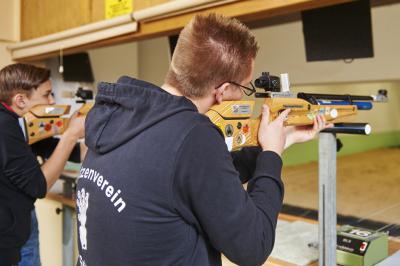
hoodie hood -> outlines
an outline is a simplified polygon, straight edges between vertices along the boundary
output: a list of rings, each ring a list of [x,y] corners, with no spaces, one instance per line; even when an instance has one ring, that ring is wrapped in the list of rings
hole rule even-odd
[[[106,153],[118,147],[159,122],[164,119],[180,112],[187,111],[193,111],[198,112],[196,106],[188,99],[182,96],[175,96],[150,83],[125,76],[118,79],[117,83],[111,83],[101,82],[98,86],[98,93],[95,100],[95,105],[90,111],[86,119],[85,125],[86,145],[93,151],[100,154]]]

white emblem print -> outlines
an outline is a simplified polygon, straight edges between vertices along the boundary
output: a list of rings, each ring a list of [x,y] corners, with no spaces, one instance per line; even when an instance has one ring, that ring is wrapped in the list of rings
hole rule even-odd
[[[87,235],[86,222],[87,218],[86,214],[88,207],[89,201],[88,203],[89,194],[87,191],[86,193],[84,188],[82,188],[81,191],[78,191],[77,196],[77,201],[78,213],[77,217],[80,223],[79,230],[80,240],[81,246],[83,250],[87,250]]]
[[[87,266],[84,260],[83,260],[81,255],[79,255],[79,258],[80,266]]]

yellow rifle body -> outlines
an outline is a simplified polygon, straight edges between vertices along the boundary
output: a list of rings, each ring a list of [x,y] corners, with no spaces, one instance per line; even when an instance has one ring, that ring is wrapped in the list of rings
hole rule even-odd
[[[26,136],[29,144],[32,144],[41,140],[57,135],[62,134],[68,128],[69,118],[61,117],[69,113],[70,109],[70,105],[37,105],[31,109],[24,116]],[[77,111],[82,115],[86,115],[91,108],[93,107],[93,103],[86,103]]]
[[[254,146],[258,145],[258,130],[260,122],[260,117],[255,119],[251,119],[254,109],[255,101],[226,101],[220,104],[212,106],[206,114],[214,124],[220,128],[223,133],[229,150],[237,150],[246,146]],[[302,99],[296,98],[267,98],[264,103],[270,107],[270,121],[274,120],[280,113],[286,109],[292,109],[284,123],[285,126],[296,126],[309,125],[313,124],[314,118],[320,114],[324,116],[327,121],[332,122],[339,122],[340,118],[357,114],[357,106],[353,105],[314,105]]]

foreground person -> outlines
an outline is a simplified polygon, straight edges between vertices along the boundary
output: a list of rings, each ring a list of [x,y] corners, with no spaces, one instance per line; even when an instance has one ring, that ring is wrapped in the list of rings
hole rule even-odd
[[[246,148],[232,154],[228,152],[222,133],[204,114],[213,105],[226,100],[239,100],[244,96],[240,86],[248,86],[253,75],[253,66],[258,47],[254,37],[246,27],[238,21],[215,15],[194,17],[181,33],[163,87],[158,87],[149,83],[124,76],[114,84],[100,83],[95,106],[88,115],[86,125],[88,152],[80,172],[77,188],[79,265],[221,265],[221,253],[238,265],[261,265],[273,249],[277,219],[282,204],[284,188],[281,178],[282,161],[280,157],[286,145],[313,138],[318,131],[326,126],[320,118],[311,129],[291,131],[287,136],[283,123],[290,110],[286,110],[274,121],[268,122],[269,111],[265,105],[258,135],[260,147]],[[242,183],[248,181],[248,191],[243,189]]]

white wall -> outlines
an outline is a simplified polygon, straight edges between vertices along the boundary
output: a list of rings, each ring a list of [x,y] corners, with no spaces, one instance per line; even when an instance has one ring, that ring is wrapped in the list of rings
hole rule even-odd
[[[168,39],[169,38],[163,37],[159,38],[156,38],[139,42],[139,54],[139,62],[138,60],[139,68],[139,75],[140,79],[145,80],[159,86],[163,85],[165,75],[166,75],[169,65],[170,59]]]
[[[148,81],[158,85],[162,85],[169,63],[169,53],[168,38],[162,37],[143,41],[90,50],[89,53],[95,78],[96,84],[101,81],[114,82],[122,75],[126,75]]]
[[[97,85],[99,81],[111,82],[115,82],[121,75],[138,76],[138,43],[128,43],[110,47],[100,48],[89,51],[89,55],[95,80],[95,83],[67,82],[63,81],[62,75],[58,72],[59,64],[58,58],[52,58],[46,61],[46,67],[51,70],[51,77],[55,99],[58,104],[68,104],[72,106],[71,113],[79,108],[82,104],[76,104],[77,97],[71,98],[65,97],[65,95],[74,95],[76,91],[79,87],[96,91]]]
[[[139,58],[138,51],[138,43],[128,43],[110,47],[100,48],[89,51],[90,58],[95,78],[96,84],[100,81],[114,82],[122,75],[128,75],[134,77],[138,77],[139,70],[138,67],[138,62]]]
[[[268,71],[274,74],[289,73],[292,85],[319,84],[351,83],[378,81],[400,81],[400,3],[371,8],[372,16],[374,58],[355,59],[352,63],[346,63],[342,60],[311,62],[306,61],[303,33],[301,21],[298,21],[255,29],[253,31],[260,45],[260,49],[256,61],[254,77],[260,75],[262,71]],[[168,44],[167,38],[156,38],[138,42],[139,68],[139,77],[157,84],[161,84],[168,68],[169,61]]]
[[[256,62],[255,72],[258,76],[262,72],[267,70],[272,73],[289,73],[291,78],[292,84],[319,84],[323,83],[356,82],[392,80],[400,80],[400,53],[399,49],[400,45],[400,3],[388,5],[372,8],[372,20],[373,36],[374,58],[356,59],[350,64],[345,63],[341,60],[332,61],[310,62],[306,62],[306,58],[301,21],[291,22],[253,30],[261,47]]]

